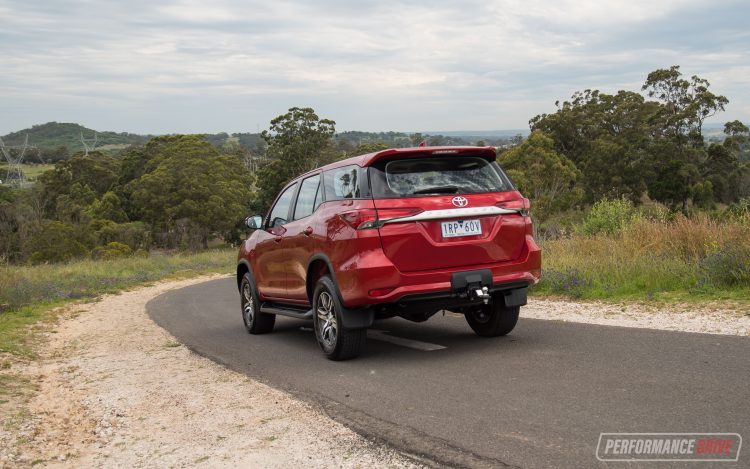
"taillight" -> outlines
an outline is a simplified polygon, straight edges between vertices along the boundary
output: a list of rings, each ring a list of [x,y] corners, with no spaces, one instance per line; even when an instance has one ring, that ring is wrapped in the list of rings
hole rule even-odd
[[[523,197],[522,199],[500,202],[496,204],[499,207],[516,211],[520,214],[525,217],[529,217],[530,211],[530,204],[529,199]]]
[[[372,228],[375,226],[369,226],[377,222],[377,212],[373,209],[362,209],[358,210],[355,210],[342,213],[339,216],[354,229],[363,229]]]
[[[387,221],[412,216],[424,211],[418,208],[390,208],[388,209],[363,209],[350,211],[342,213],[339,216],[353,228],[358,230],[373,229],[379,228]]]

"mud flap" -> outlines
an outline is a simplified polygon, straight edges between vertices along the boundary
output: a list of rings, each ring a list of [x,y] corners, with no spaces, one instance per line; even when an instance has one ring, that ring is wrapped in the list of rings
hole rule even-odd
[[[504,301],[504,306],[509,307],[523,306],[527,304],[527,287],[521,288],[499,292],[503,295]]]
[[[346,308],[342,306],[341,311],[342,323],[343,321],[342,327],[345,329],[356,329],[367,328],[373,325],[374,317],[374,311],[372,308],[352,309]]]

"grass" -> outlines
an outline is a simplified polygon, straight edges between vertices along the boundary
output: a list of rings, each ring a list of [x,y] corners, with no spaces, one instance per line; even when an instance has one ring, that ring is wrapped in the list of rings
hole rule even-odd
[[[684,301],[732,300],[750,305],[750,224],[742,219],[718,221],[705,216],[690,218],[680,216],[670,221],[639,220],[625,227],[618,233],[589,235],[575,234],[567,238],[542,242],[543,256],[543,280],[533,289],[536,294],[560,295],[576,298],[609,300]]]
[[[191,254],[155,254],[145,258],[137,257],[106,261],[82,260],[64,264],[29,266],[0,266],[0,345],[0,351],[19,356],[33,356],[33,350],[30,344],[29,327],[50,316],[48,310],[70,301],[94,298],[102,294],[117,292],[127,288],[166,278],[185,278],[207,273],[227,273],[232,271],[236,252],[232,249],[217,249]]]

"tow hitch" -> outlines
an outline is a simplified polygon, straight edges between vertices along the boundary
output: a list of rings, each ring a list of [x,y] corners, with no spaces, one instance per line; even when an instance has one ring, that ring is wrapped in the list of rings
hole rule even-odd
[[[467,298],[473,301],[477,300],[481,300],[484,304],[488,304],[491,300],[491,296],[489,291],[492,285],[492,272],[488,269],[452,273],[451,284],[453,292],[459,297],[463,298]]]
[[[469,290],[469,296],[477,299],[481,299],[484,303],[484,304],[488,304],[491,297],[489,293],[488,287],[484,286],[480,288],[472,287]]]

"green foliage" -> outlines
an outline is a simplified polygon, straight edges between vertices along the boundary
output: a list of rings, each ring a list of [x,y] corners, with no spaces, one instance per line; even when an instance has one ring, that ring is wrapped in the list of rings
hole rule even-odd
[[[110,220],[98,219],[91,221],[88,228],[95,235],[97,245],[104,245],[113,242],[117,242],[129,246],[132,250],[143,249],[147,250],[151,244],[151,233],[146,223],[140,222],[116,223]]]
[[[580,177],[580,173],[573,162],[555,151],[553,140],[539,131],[535,131],[521,144],[499,155],[499,163],[508,173],[521,192],[532,200],[534,217],[543,221],[552,213],[570,209],[581,200],[583,194],[581,189],[575,186]]]
[[[85,211],[99,197],[112,190],[118,181],[120,164],[118,160],[99,152],[93,152],[88,155],[81,153],[76,154],[69,160],[58,162],[54,169],[43,174],[39,178],[43,188],[44,214],[47,218],[77,223],[87,221]]]
[[[128,217],[123,208],[119,197],[113,191],[108,191],[99,199],[94,200],[89,206],[87,210],[87,213],[91,218],[109,220],[120,223],[126,222],[128,221]]]
[[[390,148],[385,143],[381,142],[374,142],[372,143],[364,143],[360,144],[355,148],[347,153],[347,156],[355,156],[378,152]]]
[[[103,246],[98,246],[92,250],[91,255],[94,260],[112,260],[131,256],[133,253],[132,249],[127,245],[119,242],[110,242]]]
[[[33,264],[62,262],[77,258],[83,257],[89,253],[88,245],[92,244],[88,236],[75,226],[57,221],[51,220],[44,220],[39,223],[32,225],[27,238],[23,241],[22,248],[23,252],[30,253],[29,262]]]
[[[594,204],[582,223],[578,228],[579,232],[586,235],[594,235],[601,234],[614,235],[618,234],[627,226],[642,219],[642,215],[629,200],[623,198],[610,200],[604,199]]]
[[[573,161],[583,175],[580,181],[588,202],[606,198],[626,197],[637,203],[646,191],[650,198],[686,212],[691,204],[708,208],[716,201],[729,203],[750,193],[750,170],[740,167],[741,146],[747,142],[747,128],[739,122],[728,123],[726,130],[728,137],[724,144],[706,148],[702,131],[705,120],[722,111],[728,102],[726,97],[712,93],[706,80],[696,76],[684,79],[677,66],[650,72],[642,88],[650,100],[638,93],[622,90],[613,95],[590,89],[575,93],[571,100],[558,105],[557,113],[538,115],[530,121],[531,129],[543,131],[553,139],[556,151]]]
[[[150,224],[154,233],[159,236],[159,244],[168,246],[207,247],[209,237],[230,230],[246,211],[252,197],[250,175],[238,159],[219,155],[218,151],[199,136],[173,136],[156,142],[157,149],[146,165],[146,173],[128,184],[128,191],[131,195],[131,209],[136,218]]]
[[[255,203],[256,209],[263,211],[269,208],[274,198],[287,182],[298,175],[322,165],[337,160],[336,154],[331,145],[331,139],[335,132],[335,121],[328,119],[320,119],[312,108],[303,108],[293,107],[285,114],[272,119],[269,131],[264,131],[262,135],[268,146],[267,155],[272,160],[259,171],[258,180],[259,193]]]
[[[725,287],[746,286],[750,285],[750,247],[739,245],[727,245],[719,249],[702,260],[699,264],[699,271],[696,286],[697,290],[702,290]]]
[[[741,223],[745,224],[750,225],[750,197],[748,197],[740,200],[729,208],[729,215],[734,219]]]

